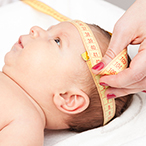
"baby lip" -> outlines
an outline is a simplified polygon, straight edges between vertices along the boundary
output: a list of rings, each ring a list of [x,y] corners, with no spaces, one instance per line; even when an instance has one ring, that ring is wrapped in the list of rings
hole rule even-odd
[[[18,42],[18,44],[20,44],[23,50],[24,47],[22,41],[22,37],[20,35]]]

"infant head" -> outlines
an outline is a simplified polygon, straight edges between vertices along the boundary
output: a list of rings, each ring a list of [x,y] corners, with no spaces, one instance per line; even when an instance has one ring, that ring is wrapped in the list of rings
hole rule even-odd
[[[78,114],[72,116],[68,122],[69,126],[70,126],[70,130],[77,131],[77,132],[86,130],[91,129],[97,127],[103,126],[103,112],[100,99],[99,96],[99,94],[95,85],[93,81],[90,77],[90,73],[89,72],[85,72],[88,73],[85,75],[88,75],[84,78],[84,82],[82,82],[85,86],[86,84],[86,88],[85,92],[87,93],[90,100],[90,102],[88,108],[82,112]],[[88,25],[92,31],[96,39],[101,50],[102,56],[104,55],[107,49],[111,37],[109,33],[98,26],[93,24],[88,24]],[[126,96],[125,96],[115,99],[116,107],[116,111],[115,116],[113,119],[121,115],[129,106],[132,100],[132,95],[128,95]],[[128,55],[128,64],[130,63],[130,59]]]
[[[103,122],[103,116],[101,104],[98,92],[86,63],[82,58],[81,54],[86,51],[84,47],[79,33],[75,26],[69,22],[62,22],[62,23],[55,25],[51,27],[46,31],[38,27],[32,27],[28,35],[24,35],[20,37],[18,42],[12,47],[11,51],[6,54],[5,59],[5,64],[3,68],[3,72],[11,78],[29,94],[40,106],[43,110],[46,116],[46,128],[51,129],[70,129],[76,131],[82,131],[97,127],[102,126]],[[110,35],[99,27],[95,25],[89,25],[94,34],[96,38],[103,56],[110,41]],[[131,96],[130,95],[116,99],[116,115],[114,116],[119,116],[128,106],[131,100]]]

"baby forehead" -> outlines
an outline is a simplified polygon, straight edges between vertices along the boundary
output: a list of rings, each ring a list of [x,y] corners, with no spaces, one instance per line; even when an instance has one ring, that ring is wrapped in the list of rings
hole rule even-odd
[[[57,29],[56,30],[64,31],[77,30],[75,26],[71,23],[68,21],[63,21],[65,22],[61,22],[55,25],[52,25],[52,26],[48,28],[48,31],[53,29],[53,30]]]

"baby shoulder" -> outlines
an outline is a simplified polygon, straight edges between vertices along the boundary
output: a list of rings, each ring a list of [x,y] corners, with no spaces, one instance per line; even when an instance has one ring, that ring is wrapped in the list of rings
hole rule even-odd
[[[3,90],[3,91],[0,89],[0,124],[0,130],[4,128],[5,126],[9,124],[13,121],[18,122],[18,125],[21,125],[19,124],[26,126],[30,128],[31,126],[31,128],[35,127],[36,129],[40,127],[41,129],[44,126],[40,115],[36,108],[34,106],[28,98],[24,97],[21,95],[19,96],[9,92],[8,94],[7,92]]]
[[[43,144],[44,136],[43,127],[37,122],[37,118],[35,122],[35,116],[33,117],[26,117],[25,114],[24,115],[18,116],[1,130],[0,131],[0,141],[2,145],[10,145],[21,146],[19,145],[28,146],[42,146]],[[7,138],[4,136],[7,135]]]

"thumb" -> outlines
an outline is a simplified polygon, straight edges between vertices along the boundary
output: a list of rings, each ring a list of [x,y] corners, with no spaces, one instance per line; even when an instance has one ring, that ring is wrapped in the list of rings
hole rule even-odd
[[[105,54],[101,61],[99,63],[92,67],[92,71],[94,74],[98,74],[104,67],[108,65],[111,61],[112,60],[124,49],[129,45],[130,41],[128,43],[127,35],[129,35],[122,32],[119,32],[119,31],[115,29],[111,38],[109,45]]]

